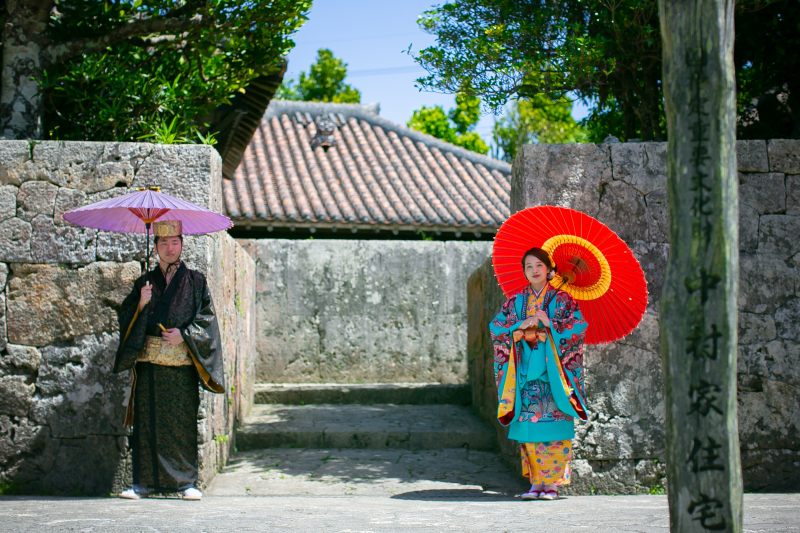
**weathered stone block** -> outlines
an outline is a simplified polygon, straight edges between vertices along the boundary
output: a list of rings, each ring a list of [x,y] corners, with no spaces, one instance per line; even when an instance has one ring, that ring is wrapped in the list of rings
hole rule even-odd
[[[748,344],[768,342],[775,339],[777,335],[775,322],[772,316],[742,312],[740,311],[738,325],[738,338],[739,344]]]
[[[6,311],[6,298],[4,292],[0,292],[0,350],[2,350],[6,347],[7,343]]]
[[[741,462],[744,480],[744,490],[755,492],[797,492],[797,479],[800,479],[800,450],[790,449],[760,449],[758,450],[743,450],[741,454]]]
[[[30,160],[31,154],[31,143],[23,140],[17,140],[13,141],[3,141],[0,145],[0,185],[5,185],[9,184],[20,185],[23,181],[20,175],[26,162]]]
[[[118,184],[130,187],[137,169],[152,149],[150,145],[142,143],[129,143],[53,142],[45,142],[35,145],[33,152],[33,157],[29,166],[31,171],[60,186],[77,189],[90,193],[110,189]]]
[[[33,235],[31,241],[31,250],[34,261],[38,263],[72,263],[77,264],[94,262],[96,258],[96,238],[97,230],[72,226],[56,226],[52,218],[44,215],[39,215],[32,221]]]
[[[14,470],[15,459],[29,454],[31,450],[41,451],[41,447],[45,449],[47,441],[53,441],[47,438],[49,434],[49,428],[37,425],[26,418],[0,414],[0,463],[3,467],[0,471],[0,480],[5,481],[11,480],[7,477],[9,470]],[[50,466],[46,459],[40,463],[46,468]],[[36,469],[40,475],[40,470]]]
[[[651,243],[636,241],[631,244],[631,249],[636,258],[639,262],[645,275],[648,289],[648,311],[658,312],[658,305],[664,280],[664,276],[669,250],[669,245],[660,243]]]
[[[15,217],[16,216],[18,187],[11,185],[6,185],[4,186],[0,186],[0,221]]]
[[[598,213],[601,190],[601,184],[612,182],[612,169],[609,145],[597,145],[589,143],[564,145],[542,144],[522,146],[512,171],[510,213],[514,213],[529,206],[544,205],[553,205],[575,209],[594,216]]]
[[[636,494],[636,475],[635,466],[636,460],[591,460],[579,459],[573,461],[572,467],[573,477],[572,484],[567,487],[570,494]]]
[[[587,348],[585,357],[586,373],[585,385],[590,417],[589,423],[576,423],[576,437],[581,458],[606,460],[611,459],[653,457],[664,457],[664,430],[665,410],[661,364],[659,354],[625,344],[625,339],[621,342]]]
[[[6,305],[5,290],[8,274],[8,266],[4,263],[0,263],[0,350],[4,349],[7,343],[6,320]]]
[[[146,254],[146,243],[144,234],[122,233],[99,231],[97,234],[97,243],[96,252],[97,260],[104,261],[126,262],[131,261],[144,261]]]
[[[14,264],[8,284],[7,322],[9,341],[15,344],[42,346],[84,335],[117,330],[117,315],[115,310],[127,295],[133,282],[139,275],[139,266],[135,263],[120,264],[100,262],[76,269],[64,269],[54,265]]]
[[[20,375],[7,375],[0,378],[0,414],[23,417],[27,415],[28,411],[31,407],[32,399],[35,389],[35,385],[27,383],[28,377]]]
[[[130,453],[124,446],[124,439],[118,436],[100,435],[93,435],[85,438],[73,439],[61,439],[51,469],[40,480],[40,485],[54,492],[65,495],[76,496],[89,494],[98,495],[107,495],[112,492],[120,492],[131,486],[132,482]],[[75,475],[78,471],[82,475]]]
[[[762,215],[759,221],[759,242],[758,253],[773,254],[786,258],[790,257],[800,250],[800,239],[797,238],[800,233],[800,216],[780,215]]]
[[[197,204],[217,212],[223,212],[221,185],[221,179],[210,180],[208,176],[219,176],[221,172],[221,159],[216,149],[208,145],[152,145],[152,152],[143,159],[132,184],[133,187],[144,187],[150,185],[159,185],[163,192]],[[176,175],[173,169],[180,169],[180,174]]]
[[[609,145],[610,149],[614,180],[621,180],[628,184],[641,194],[646,195],[658,190],[666,190],[666,168],[667,142],[659,143],[617,143]]]
[[[41,359],[41,354],[36,347],[31,346],[8,344],[6,347],[7,355],[0,357],[0,368],[25,372],[34,373],[38,372]]]
[[[613,181],[602,188],[596,218],[605,224],[623,240],[629,243],[635,241],[648,241],[648,225],[640,223],[647,219],[646,208],[644,196],[627,183],[620,181]]]
[[[800,299],[795,298],[789,301],[775,312],[775,321],[778,334],[781,338],[788,339],[792,339],[796,341],[800,341]]]
[[[739,201],[740,207],[746,205],[756,210],[759,215],[782,213],[786,211],[786,191],[784,174],[776,173],[750,174],[741,172],[738,174],[739,180]]]
[[[758,239],[759,217],[758,212],[753,208],[747,205],[739,204],[739,248],[741,252],[756,253],[758,249]]]
[[[647,238],[648,242],[664,243],[668,242],[669,234],[669,226],[667,206],[667,194],[666,190],[657,190],[645,196],[647,228]]]
[[[69,223],[63,220],[63,214],[74,209],[81,207],[86,204],[87,194],[83,191],[63,187],[58,190],[55,202],[55,208],[53,217],[54,221],[57,226],[70,225]]]
[[[763,314],[772,314],[778,308],[795,297],[794,279],[797,274],[797,269],[789,264],[789,262],[779,256],[770,254],[754,254],[740,253],[740,288],[738,300],[738,307],[740,312]]]
[[[53,216],[55,204],[55,200],[58,188],[54,185],[44,181],[32,181],[21,184],[17,197],[17,214],[18,218],[30,222],[35,217],[39,215],[44,215]]]
[[[800,388],[782,382],[766,379],[762,381],[763,390],[759,392],[738,392],[739,432],[743,450],[758,448],[762,447],[792,449],[800,439],[800,416],[797,411],[797,407],[800,402]]]
[[[124,435],[126,431],[123,426],[130,382],[130,372],[112,374],[115,353],[119,340],[118,332],[76,337],[73,341],[57,343],[41,348],[42,361],[36,382],[37,396],[31,410],[31,418],[43,425],[50,425],[53,438],[73,438],[84,437],[94,434],[109,434]]]
[[[800,175],[790,175],[786,177],[787,208],[786,213],[788,215],[800,215]]]
[[[789,174],[800,174],[800,140],[788,139],[772,139],[767,142],[767,147],[771,172],[779,172]]]
[[[256,258],[258,262],[257,306],[258,310],[258,379],[262,381],[345,382],[437,381],[447,383],[462,382],[466,380],[464,287],[468,274],[489,256],[491,243],[460,243],[357,241],[293,241],[271,240],[258,243]]]
[[[736,142],[737,158],[737,164],[739,172],[769,172],[766,141],[762,140],[739,140]]]
[[[31,245],[32,227],[30,223],[17,218],[13,218],[0,222],[0,261],[13,262],[32,262]]]

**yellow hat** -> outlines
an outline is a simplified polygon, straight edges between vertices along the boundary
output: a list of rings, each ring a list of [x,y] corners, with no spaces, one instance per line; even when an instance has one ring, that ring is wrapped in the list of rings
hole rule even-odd
[[[158,221],[153,223],[153,235],[156,237],[173,237],[182,235],[182,222],[179,220],[165,220],[163,221]]]

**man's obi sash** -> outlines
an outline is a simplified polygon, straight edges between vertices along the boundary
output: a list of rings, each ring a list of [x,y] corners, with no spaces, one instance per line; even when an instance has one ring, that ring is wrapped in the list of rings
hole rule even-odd
[[[193,362],[187,346],[185,342],[176,345],[168,346],[162,345],[162,337],[146,336],[146,341],[145,346],[137,357],[137,362],[145,362],[163,366],[192,366]]]

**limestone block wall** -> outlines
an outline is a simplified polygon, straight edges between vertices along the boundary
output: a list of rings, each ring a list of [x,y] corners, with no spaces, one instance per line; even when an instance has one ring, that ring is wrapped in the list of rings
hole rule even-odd
[[[466,306],[465,289],[467,277],[491,254],[491,243],[477,242],[320,240],[264,240],[240,241],[256,260],[257,270],[258,359],[256,372],[259,382],[348,383],[383,382],[428,382],[463,383],[467,380],[466,349]]]
[[[658,324],[659,300],[669,248],[666,203],[666,143],[614,143],[610,144],[526,145],[515,161],[512,180],[511,213],[535,205],[556,205],[581,210],[605,223],[629,244],[644,269],[649,291],[648,310],[638,330],[620,342],[585,349],[586,387],[591,413],[589,422],[577,425],[575,474],[572,488],[574,492],[636,493],[664,484],[664,400]],[[740,209],[740,263],[738,392],[740,437],[745,486],[749,490],[795,490],[800,484],[800,283],[800,140],[737,141]],[[497,405],[487,325],[504,300],[488,262],[469,279],[469,360],[474,402],[484,419],[492,420]],[[518,463],[516,450],[507,443],[503,429],[496,424],[502,448],[512,464]]]
[[[71,226],[61,216],[70,209],[133,191],[137,186],[160,185],[164,192],[221,211],[221,160],[209,146],[161,146],[153,144],[2,141],[0,149],[0,492],[103,494],[119,490],[130,483],[130,459],[127,429],[122,428],[130,381],[129,373],[111,374],[114,356],[118,343],[117,310],[140,272],[139,260],[144,259],[145,237],[103,232]],[[207,274],[223,332],[228,390],[225,395],[202,394],[199,420],[200,482],[208,482],[233,447],[233,424],[251,405],[254,362],[254,261],[226,234],[185,238],[184,258],[189,266]]]

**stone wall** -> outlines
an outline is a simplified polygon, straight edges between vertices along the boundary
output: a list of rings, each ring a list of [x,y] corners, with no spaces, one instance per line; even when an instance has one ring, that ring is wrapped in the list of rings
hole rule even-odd
[[[664,485],[664,400],[658,326],[659,299],[669,247],[666,205],[666,143],[613,143],[609,144],[526,145],[515,161],[512,180],[511,213],[534,205],[556,205],[581,210],[605,223],[629,244],[642,265],[649,286],[648,310],[639,329],[618,343],[586,348],[586,385],[591,420],[577,426],[574,492],[636,493]],[[800,245],[800,140],[738,141],[740,220],[739,367],[739,425],[745,488],[749,490],[796,490],[800,483],[800,279],[798,275]],[[474,402],[484,419],[493,420],[496,402],[487,325],[504,300],[488,262],[469,278],[469,360]],[[520,462],[495,421],[503,451],[512,465]]]
[[[0,141],[0,374],[0,492],[99,494],[116,492],[130,483],[130,457],[126,429],[122,428],[130,381],[129,371],[115,375],[111,371],[118,341],[117,310],[141,271],[138,261],[144,259],[145,237],[103,232],[71,226],[61,216],[70,209],[133,191],[137,186],[160,185],[164,192],[221,211],[221,160],[212,147],[136,144]],[[254,361],[252,336],[255,330],[253,292],[255,271],[253,261],[227,234],[186,238],[184,258],[189,266],[207,274],[223,332],[228,390],[225,395],[202,394],[199,420],[200,482],[208,482],[233,447],[233,424],[251,405]]]
[[[426,382],[463,383],[467,380],[466,349],[466,310],[465,289],[467,276],[490,255],[491,243],[476,242],[320,240],[253,240],[240,242],[255,258],[257,266],[258,360],[256,373],[259,382],[350,383],[379,382]]]

